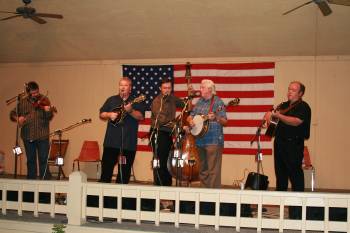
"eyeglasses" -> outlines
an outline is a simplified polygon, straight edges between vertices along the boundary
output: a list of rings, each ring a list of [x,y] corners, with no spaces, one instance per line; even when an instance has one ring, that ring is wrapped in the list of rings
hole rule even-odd
[[[29,92],[30,96],[35,96],[39,94],[39,90],[34,90]]]

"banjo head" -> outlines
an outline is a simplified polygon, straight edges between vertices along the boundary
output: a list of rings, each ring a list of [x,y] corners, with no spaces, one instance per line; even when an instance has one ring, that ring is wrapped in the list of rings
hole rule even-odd
[[[197,136],[201,133],[204,126],[204,121],[203,116],[199,115],[195,115],[197,116],[194,116],[193,121],[195,125],[196,126],[192,127],[190,131],[193,136]]]

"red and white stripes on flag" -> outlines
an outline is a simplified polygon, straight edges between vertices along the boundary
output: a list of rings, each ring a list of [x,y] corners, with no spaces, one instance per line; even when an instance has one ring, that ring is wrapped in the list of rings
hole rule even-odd
[[[262,62],[258,63],[213,64],[191,64],[191,80],[194,90],[199,90],[200,83],[202,79],[210,79],[215,83],[217,95],[227,104],[231,99],[240,98],[240,105],[226,108],[228,123],[224,130],[224,154],[255,155],[257,151],[257,143],[250,144],[251,140],[253,139],[258,127],[261,123],[264,113],[273,107],[274,99],[274,70],[275,64],[272,62]],[[187,81],[185,77],[186,68],[185,64],[181,65],[174,65],[174,94],[179,97],[183,97],[187,96]],[[264,129],[261,138],[261,148],[264,155],[272,155],[272,143],[269,137],[264,136]],[[150,112],[146,112],[146,120],[140,123],[139,131],[144,132],[149,132],[149,122]],[[145,151],[150,151],[147,140],[138,139],[138,150]]]

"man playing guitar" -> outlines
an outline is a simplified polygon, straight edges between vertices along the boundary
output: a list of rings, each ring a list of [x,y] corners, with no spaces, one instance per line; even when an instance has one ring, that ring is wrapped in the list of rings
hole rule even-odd
[[[302,169],[302,165],[304,146],[304,140],[309,138],[310,134],[311,110],[309,106],[302,98],[305,92],[305,87],[300,81],[294,81],[289,84],[287,96],[288,100],[280,104],[277,111],[270,111],[265,114],[264,118],[268,126],[271,117],[278,118],[278,123],[274,135],[275,136],[274,145],[274,161],[276,180],[276,191],[287,191],[288,187],[288,181],[290,178],[292,189],[292,191],[304,191],[304,174]],[[295,219],[301,219],[301,207],[289,207],[289,217]]]

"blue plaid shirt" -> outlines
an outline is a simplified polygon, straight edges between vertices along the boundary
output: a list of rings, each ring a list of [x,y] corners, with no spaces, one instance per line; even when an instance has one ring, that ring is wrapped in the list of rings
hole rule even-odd
[[[209,125],[208,132],[202,137],[200,137],[196,138],[196,145],[200,147],[206,146],[209,145],[219,145],[223,146],[224,144],[224,139],[223,128],[221,124],[214,120],[215,121],[209,121]],[[211,102],[211,99],[207,100],[203,99],[205,98],[200,98],[193,109],[191,113],[191,116],[200,115],[207,115],[209,111]],[[223,118],[227,119],[224,102],[217,96],[214,96],[214,103],[212,108],[212,112],[216,112],[217,111],[216,115]],[[217,109],[222,108],[221,111]]]

